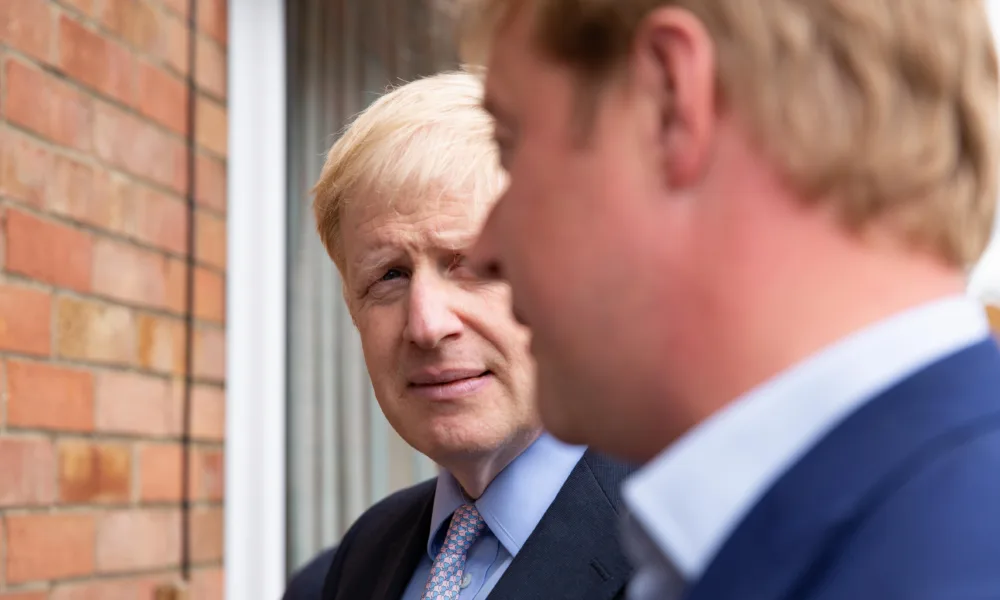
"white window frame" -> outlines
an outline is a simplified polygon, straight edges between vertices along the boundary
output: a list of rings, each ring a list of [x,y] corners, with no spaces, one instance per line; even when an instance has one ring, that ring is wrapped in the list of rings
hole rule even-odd
[[[285,464],[286,330],[286,226],[287,204],[286,75],[285,0],[239,0],[229,2],[228,94],[229,118],[227,285],[226,379],[227,383],[225,531],[225,597],[234,600],[275,600],[283,595],[286,576]]]

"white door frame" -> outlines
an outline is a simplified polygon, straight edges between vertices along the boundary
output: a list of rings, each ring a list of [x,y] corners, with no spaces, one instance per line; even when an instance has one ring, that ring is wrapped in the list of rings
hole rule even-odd
[[[286,576],[285,466],[286,364],[286,225],[287,211],[286,71],[285,0],[237,0],[229,2],[228,94],[229,118],[227,287],[226,374],[227,389],[225,475],[225,597],[234,600],[275,600],[283,595]]]

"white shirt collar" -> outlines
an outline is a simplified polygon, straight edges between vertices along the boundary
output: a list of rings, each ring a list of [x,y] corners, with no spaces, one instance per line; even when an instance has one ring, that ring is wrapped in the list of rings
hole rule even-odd
[[[776,480],[810,448],[847,415],[900,380],[951,353],[986,338],[990,331],[981,305],[961,296],[936,302],[902,313],[847,337],[741,397],[686,434],[638,472],[624,485],[624,500],[636,522],[689,582],[697,579],[739,522]]]

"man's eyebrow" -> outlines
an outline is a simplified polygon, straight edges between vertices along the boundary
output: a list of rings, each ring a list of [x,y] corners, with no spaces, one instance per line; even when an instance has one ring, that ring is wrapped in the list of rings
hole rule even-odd
[[[381,248],[364,254],[355,261],[353,265],[357,273],[365,275],[373,271],[383,268],[392,262],[395,258],[392,250],[387,248]]]

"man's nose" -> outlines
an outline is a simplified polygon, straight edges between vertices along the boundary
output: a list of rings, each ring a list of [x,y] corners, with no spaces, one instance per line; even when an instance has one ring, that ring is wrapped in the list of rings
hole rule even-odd
[[[446,339],[457,336],[462,332],[463,323],[456,311],[457,291],[450,289],[447,282],[428,277],[424,278],[416,277],[412,280],[409,298],[408,315],[405,336],[411,342],[424,349],[434,349]]]

